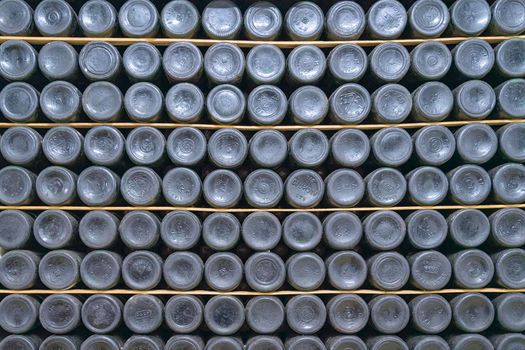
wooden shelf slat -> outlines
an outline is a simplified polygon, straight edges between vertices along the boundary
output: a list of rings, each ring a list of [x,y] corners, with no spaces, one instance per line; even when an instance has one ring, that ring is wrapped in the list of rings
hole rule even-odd
[[[291,41],[287,40],[281,41],[264,41],[240,40],[191,39],[169,38],[108,38],[86,37],[47,37],[25,36],[0,36],[0,42],[11,40],[24,40],[31,44],[43,45],[51,41],[64,41],[74,45],[83,45],[93,41],[105,41],[117,46],[125,46],[140,42],[147,42],[157,46],[167,46],[176,42],[189,42],[201,47],[207,47],[217,43],[226,42],[238,45],[239,47],[248,48],[262,44],[272,44],[282,48],[293,48],[302,45],[314,45],[321,48],[330,48],[342,44],[355,44],[364,47],[373,47],[382,43],[391,42],[399,43],[405,46],[414,46],[427,41],[435,41],[447,44],[456,44],[471,38],[472,37],[447,37],[428,39],[406,39],[384,40],[362,40],[340,41]],[[525,38],[525,34],[518,36],[485,36],[477,37],[492,43],[498,43],[504,40],[512,38]]]
[[[417,129],[427,126],[436,125],[448,127],[458,127],[474,123],[477,123],[496,126],[512,123],[524,123],[525,119],[487,119],[485,120],[469,120],[453,121],[431,122],[417,122],[393,124],[368,124],[346,125],[331,125],[327,124],[321,125],[278,125],[274,126],[254,125],[230,125],[208,124],[193,123],[189,124],[165,122],[148,123],[128,122],[115,122],[107,123],[85,122],[60,123],[44,122],[18,123],[4,122],[0,122],[0,128],[8,128],[18,126],[46,129],[59,126],[68,126],[80,129],[92,128],[98,126],[111,126],[123,129],[129,129],[144,126],[149,126],[161,129],[171,129],[179,127],[192,127],[203,130],[215,130],[227,128],[231,128],[243,131],[255,131],[269,129],[284,131],[295,131],[307,128],[311,128],[326,131],[334,131],[344,129],[373,130],[377,130],[388,127],[397,127],[405,129]]]

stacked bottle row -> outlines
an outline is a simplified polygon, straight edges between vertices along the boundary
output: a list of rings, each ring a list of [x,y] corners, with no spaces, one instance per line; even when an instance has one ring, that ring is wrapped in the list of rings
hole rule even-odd
[[[85,299],[68,294],[49,295],[43,299],[21,294],[7,296],[0,303],[2,314],[0,326],[10,333],[23,334],[32,331],[39,325],[52,334],[69,334],[82,325],[91,332],[98,334],[110,334],[116,331],[122,323],[132,332],[138,334],[150,334],[164,325],[177,334],[186,334],[206,330],[218,335],[233,335],[247,328],[257,334],[271,334],[287,330],[304,335],[337,332],[341,334],[360,334],[367,326],[380,334],[397,334],[405,330],[426,334],[439,334],[452,327],[454,332],[477,333],[484,332],[492,326],[504,332],[525,332],[525,322],[522,316],[525,312],[525,295],[518,293],[503,294],[492,299],[480,293],[464,293],[447,299],[437,294],[423,295],[404,299],[397,295],[384,295],[367,298],[368,302],[356,294],[343,294],[322,299],[314,295],[301,295],[280,299],[274,296],[262,296],[246,298],[246,305],[241,298],[234,296],[199,297],[187,295],[175,295],[165,302],[160,297],[149,295],[136,295],[124,298],[102,294],[95,294]]]
[[[466,36],[476,36],[484,32],[499,35],[517,35],[525,30],[525,3],[521,1],[498,0],[491,6],[484,0],[456,0],[449,8],[440,0],[415,0],[407,10],[400,2],[393,0],[383,0],[376,2],[365,11],[354,1],[340,1],[331,6],[326,13],[314,2],[306,1],[294,3],[283,13],[278,5],[262,1],[251,5],[243,12],[234,2],[227,0],[210,1],[201,11],[190,1],[178,0],[167,3],[161,2],[158,7],[148,0],[131,0],[122,3],[118,11],[110,2],[102,0],[87,1],[78,11],[78,17],[73,8],[64,0],[43,0],[33,9],[23,0],[6,0],[1,3],[0,32],[4,35],[29,35],[38,31],[42,36],[71,36],[79,32],[85,36],[106,37],[118,35],[119,29],[122,35],[129,37],[157,37],[161,32],[165,37],[179,38],[206,37],[214,39],[235,39],[242,34],[252,40],[275,40],[279,38],[288,38],[292,40],[317,40],[326,35],[329,40],[353,40],[363,36],[380,39],[394,39],[400,37],[431,38],[440,36],[448,29],[449,35]],[[218,21],[221,17],[229,20]],[[33,16],[36,29],[33,29]]]
[[[445,45],[435,42],[426,42],[416,47],[411,54],[399,43],[384,43],[374,48],[367,59],[365,51],[357,45],[340,45],[330,52],[327,64],[324,52],[312,45],[303,45],[292,50],[286,58],[279,48],[271,45],[258,45],[251,49],[246,58],[240,48],[233,44],[221,43],[211,46],[203,56],[197,47],[188,42],[174,43],[162,55],[152,44],[139,43],[128,46],[122,58],[115,46],[105,42],[90,42],[78,54],[72,46],[64,42],[52,42],[45,45],[38,54],[32,46],[23,41],[8,41],[0,45],[0,74],[9,81],[30,80],[39,67],[44,76],[54,81],[45,86],[40,93],[32,86],[19,82],[8,84],[0,94],[0,110],[5,118],[15,122],[26,122],[46,118],[54,122],[70,122],[86,118],[98,122],[116,121],[126,114],[131,121],[152,122],[163,119],[164,111],[172,121],[186,123],[197,122],[206,113],[212,122],[222,124],[239,124],[245,116],[254,124],[275,125],[287,120],[297,124],[320,124],[328,117],[337,124],[358,124],[370,119],[377,123],[399,123],[410,117],[422,121],[439,121],[449,118],[475,120],[486,119],[493,111],[498,117],[519,118],[525,114],[523,99],[525,68],[522,58],[525,54],[525,39],[516,38],[502,42],[493,50],[489,43],[479,39],[469,39],[456,46],[451,53]],[[171,86],[165,97],[159,86],[143,81],[131,85],[124,96],[117,86],[109,82],[121,76],[121,65],[132,80],[147,80],[157,82],[162,66]],[[457,86],[453,91],[443,83],[435,81],[422,84],[403,82],[416,87],[412,93],[404,86],[397,84],[412,69],[412,77],[424,80],[439,80],[446,76],[451,66],[449,85]],[[235,84],[242,83],[245,70],[250,81],[263,85],[252,90],[247,98]],[[316,86],[323,78],[327,69],[330,73],[325,79],[330,86],[336,81],[343,85],[336,89],[329,98],[323,90]],[[65,80],[77,80],[79,69],[89,81],[96,81],[88,86],[82,94],[78,88]],[[203,70],[211,84],[220,84],[209,91],[206,98],[200,88],[193,84],[200,81]],[[495,62],[495,90],[481,79],[491,72]],[[291,92],[288,98],[278,85],[284,77]],[[366,76],[366,87],[355,83]],[[425,64],[429,60],[437,60],[434,65]],[[515,78],[502,83],[502,77]]]

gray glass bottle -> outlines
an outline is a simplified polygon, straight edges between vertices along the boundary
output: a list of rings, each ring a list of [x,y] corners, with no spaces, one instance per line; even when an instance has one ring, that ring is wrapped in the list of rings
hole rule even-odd
[[[495,68],[500,75],[507,78],[519,78],[525,76],[525,64],[523,58],[523,54],[525,51],[525,39],[515,38],[512,39],[504,40],[494,48],[495,60]]]
[[[482,251],[477,249],[462,250],[448,257],[452,265],[454,276],[454,283],[462,288],[469,289],[479,289],[488,285],[492,280],[494,273],[494,265],[489,255]]]
[[[300,350],[304,349],[321,350],[327,350],[324,344],[319,337],[315,336],[300,335],[298,336],[294,336],[287,339],[285,343],[285,350]]]
[[[488,297],[479,293],[464,293],[457,296],[450,301],[450,305],[452,309],[453,317],[453,322],[456,328],[464,332],[482,332],[488,328],[493,322],[495,315],[494,307]]]
[[[260,252],[253,254],[246,260],[244,268],[245,272],[245,278],[248,285],[252,290],[260,292],[270,292],[278,290],[284,283],[286,279],[286,270],[285,265],[281,258],[276,254],[271,252]]]
[[[374,39],[397,39],[403,32],[407,23],[407,12],[404,6],[399,2],[395,0],[381,0],[376,2],[371,6],[366,14],[366,18],[367,26],[366,31],[369,36]]]
[[[300,45],[293,49],[288,55],[286,62],[287,70],[286,74],[289,82],[294,85],[317,84],[323,77],[326,70],[326,57],[322,50],[316,46],[312,45]]]
[[[496,282],[503,288],[516,289],[525,288],[525,263],[525,250],[518,248],[513,248],[504,250],[492,255],[495,267]]]
[[[288,142],[289,156],[292,161],[300,167],[305,168],[315,168],[320,166],[327,160],[329,153],[329,141],[325,134],[321,130],[310,128],[306,128],[295,132]],[[295,174],[293,173],[289,177]]]
[[[235,254],[227,252],[220,252],[212,255],[206,260],[204,268],[204,276],[206,283],[211,289],[219,291],[231,291],[236,289],[242,281],[244,268],[241,259]]]
[[[57,334],[65,334],[71,332],[81,324],[81,312],[82,302],[76,297],[69,294],[53,294],[46,297],[41,303],[39,311],[39,318],[41,326],[50,333]]]
[[[190,252],[183,251],[181,252],[175,252],[171,254],[165,259],[163,267],[163,277],[166,284],[174,290],[191,290],[197,287],[200,283],[203,277],[204,265],[201,259],[197,254]]]
[[[472,80],[464,83],[454,89],[453,91],[455,103],[453,114],[457,119],[464,120],[478,120],[487,118],[491,113],[496,105],[496,94],[490,85],[483,81],[477,80]]]
[[[430,125],[417,130],[412,136],[414,151],[418,157],[421,163],[436,166],[442,165],[449,161],[455,153],[456,147],[456,141],[452,132],[446,127],[438,125]]]
[[[110,82],[104,81],[97,81],[87,86],[82,95],[82,107],[86,116],[93,121],[98,122],[113,122],[118,120],[122,117],[123,103],[123,96],[119,88]]]
[[[391,42],[378,45],[372,50],[368,57],[370,64],[370,73],[372,78],[379,82],[392,83],[399,82],[408,72],[410,65],[410,56],[406,48],[398,43]],[[396,4],[397,0],[380,0],[382,1],[376,2],[374,6],[384,2],[388,2],[392,1]]]
[[[498,145],[498,139],[496,134],[492,128],[485,124],[474,123],[463,126],[454,133],[456,140],[457,152],[465,162],[477,164],[482,164],[490,160],[496,153]]]
[[[426,250],[410,255],[408,259],[411,269],[411,276],[410,281],[413,286],[421,290],[439,290],[445,287],[452,277],[452,269],[451,264],[445,255],[435,250]]]
[[[307,85],[299,88],[292,93],[289,98],[289,112],[294,123],[299,124],[313,125],[322,123],[327,114],[329,109],[328,100],[324,91],[317,87],[312,85]]]
[[[288,105],[288,100],[284,92],[279,87],[272,85],[261,85],[252,90],[248,96],[247,105],[247,115],[250,121],[256,124],[263,125],[279,125],[286,116]]]
[[[71,81],[78,78],[78,54],[74,47],[65,42],[59,41],[52,41],[42,47],[38,55],[38,63],[40,71],[49,81],[57,80],[66,80]]]
[[[158,129],[147,126],[140,126],[142,127],[135,128],[129,133],[126,139],[126,152],[130,160],[135,164],[140,165],[151,166],[160,163],[164,157],[166,140],[164,136]]]
[[[129,248],[133,250],[142,249],[152,249],[156,244],[160,236],[160,221],[155,215],[150,212],[138,210],[140,211],[131,211],[124,216],[121,221],[118,229],[121,241]]]
[[[284,306],[280,299],[274,296],[255,296],[257,297],[250,298],[246,305],[245,311],[246,313],[246,323],[251,329],[253,331],[258,334],[272,334],[279,330],[284,322],[285,314]]]
[[[52,250],[43,256],[39,264],[38,272],[40,280],[47,288],[54,290],[61,290],[70,289],[76,285],[80,280],[80,265],[84,254],[69,250]]]
[[[118,16],[119,25],[122,32],[126,37],[138,38],[145,37],[154,37],[157,35],[159,28],[159,15],[154,4],[148,0],[127,0],[120,8]]]
[[[260,167],[269,168],[274,168],[279,166],[286,160],[287,154],[287,146],[288,148],[286,137],[280,131],[274,130],[260,130],[251,137],[249,141],[249,156],[253,162]]]
[[[374,206],[394,206],[400,202],[405,196],[407,189],[407,184],[403,174],[396,169],[383,167],[385,168],[380,168],[373,171],[364,178],[366,189],[366,199]]]
[[[36,120],[38,116],[39,100],[39,92],[32,86],[23,82],[15,82],[6,85],[0,92],[0,112],[5,118],[12,122],[30,122]]]
[[[325,178],[326,194],[326,198],[330,205],[337,207],[342,207],[346,208],[356,206],[362,199],[365,193],[365,184],[363,179],[359,173],[350,169],[337,169]]]
[[[93,41],[85,45],[80,52],[78,58],[80,69],[83,74],[88,80],[93,81],[109,80],[112,81],[116,80],[121,70],[122,64],[122,59],[120,54],[116,47],[109,43],[101,41]]]
[[[244,35],[251,40],[276,40],[280,34],[283,23],[283,20],[281,12],[277,6],[267,1],[257,1],[249,6],[244,13]]]
[[[448,230],[447,221],[441,213],[435,210],[424,210],[415,211],[406,217],[405,221],[407,229],[407,237],[412,246],[417,249],[431,249],[436,248],[444,242],[447,236]]]
[[[493,188],[493,195],[496,201],[500,203],[511,204],[525,203],[525,167],[523,164],[515,163],[506,163],[495,168],[490,171],[490,174],[492,178]]]
[[[118,228],[120,221],[115,215],[107,211],[92,211],[85,214],[79,222],[79,237],[83,244],[89,248],[96,249],[102,249],[111,247],[116,242],[118,235]]]
[[[89,288],[95,290],[107,290],[116,286],[120,281],[122,258],[119,254],[110,251],[97,249],[89,253],[84,257],[80,266],[80,276],[83,283]]]
[[[205,178],[203,184],[203,194],[206,201],[210,206],[218,208],[230,208],[236,205],[242,197],[242,182],[238,175],[232,171],[225,169],[217,169],[208,174]]]
[[[143,294],[141,295],[134,295],[127,299],[123,309],[123,319],[126,327],[134,333],[143,334],[151,333],[158,329],[162,325],[164,317],[164,306],[162,302],[157,296]]]
[[[496,320],[500,328],[506,331],[513,332],[525,332],[525,320],[522,316],[525,312],[525,294],[521,293],[507,293],[499,296],[492,300],[496,313]]]
[[[31,203],[35,196],[35,189],[36,175],[24,168],[16,166],[5,166],[0,171],[0,203],[1,203],[7,206],[14,205],[23,205]]]
[[[412,336],[407,339],[407,344],[411,349],[418,350],[430,349],[439,350],[450,350],[449,344],[440,336],[432,336],[421,335],[417,336]]]
[[[486,30],[491,20],[491,10],[486,0],[456,0],[449,9],[451,20],[450,24],[451,34],[457,36],[477,36]]]
[[[186,348],[189,350],[204,350],[204,342],[200,336],[188,335],[175,335],[170,338],[166,343],[165,348],[167,350],[176,350],[181,348]]]
[[[249,79],[256,85],[263,84],[278,84],[284,76],[286,65],[286,59],[281,49],[276,46],[268,44],[264,44],[262,45],[255,45],[248,53],[246,57],[246,72]],[[254,4],[254,7],[261,3],[265,3],[264,1]]]
[[[155,288],[161,280],[162,274],[162,266],[163,262],[160,256],[154,252],[141,250],[133,252],[127,255],[122,264],[122,278],[127,287],[134,290],[150,290]],[[124,314],[124,320],[127,325],[126,318],[126,311]],[[137,295],[133,297],[144,296],[145,295]],[[132,329],[132,331],[137,331],[139,330]]]
[[[179,42],[171,44],[164,52],[162,59],[162,64],[166,77],[170,83],[183,82],[196,82],[200,79],[203,69],[203,57],[201,51],[194,44],[187,42]]]
[[[412,97],[409,92],[404,86],[397,84],[385,84],[371,94],[371,116],[376,123],[383,124],[394,124],[403,122],[409,115],[412,109]]]
[[[180,127],[174,129],[170,134],[167,140],[167,145],[166,145],[168,156],[174,165],[185,166],[190,166],[195,165],[202,161],[206,154],[207,142],[206,138],[200,130],[192,127]]]
[[[498,86],[495,90],[497,101],[496,110],[498,117],[503,118],[512,119],[521,118],[525,113],[525,109],[523,106],[524,101],[523,92],[525,88],[525,79],[511,79]]]
[[[198,87],[190,83],[179,83],[170,88],[166,94],[165,98],[166,112],[170,119],[175,122],[184,123],[191,123],[199,121],[203,116],[203,112],[205,100],[204,94],[202,92]]]
[[[406,178],[408,186],[408,197],[414,204],[426,206],[436,205],[442,202],[448,194],[449,184],[447,177],[439,168],[430,166],[421,166],[413,170],[406,174]]]
[[[480,39],[469,39],[464,41],[463,41],[457,45],[452,49],[452,54],[456,71],[464,77],[470,79],[481,79],[489,73],[494,65],[495,59],[494,51],[487,41]]]
[[[282,234],[282,228],[279,219],[273,214],[269,212],[255,212],[250,214],[243,220],[241,233],[244,243],[250,248],[256,251],[261,251],[270,250],[276,247],[279,242],[280,242]]]
[[[219,295],[211,298],[206,304],[204,310],[204,318],[206,325],[214,334],[223,335],[231,335],[237,332],[241,328],[245,321],[244,306],[241,301],[237,297],[225,295]],[[210,349],[214,349],[212,346]]]
[[[249,205],[255,208],[273,208],[279,204],[284,193],[284,186],[281,177],[274,171],[267,169],[257,169],[249,174],[244,181],[244,198]]]
[[[330,108],[330,117],[334,123],[341,124],[359,124],[367,118],[373,107],[380,107],[376,104],[372,105],[371,97],[367,90],[363,86],[353,83],[349,83],[341,86],[332,93],[329,100]],[[312,109],[304,108],[308,110]]]
[[[412,115],[415,120],[427,122],[441,121],[447,119],[449,115],[452,111],[454,106],[454,97],[452,91],[444,84],[440,82],[435,81],[422,84],[417,89],[413,91],[412,96],[413,101],[412,106]]]
[[[243,350],[244,346],[241,338],[236,337],[232,336],[215,336],[210,338],[206,344],[205,350],[223,349],[236,350]]]
[[[73,245],[78,238],[78,222],[76,218],[67,212],[60,210],[51,209],[41,212],[35,219],[33,226],[33,234],[38,244],[43,247],[52,250],[59,249]]]
[[[124,107],[129,118],[136,122],[154,122],[160,119],[164,108],[164,97],[162,91],[157,86],[147,82],[140,82],[131,86],[126,92],[124,99]]]
[[[362,235],[362,225],[360,219],[354,213],[348,212],[340,211],[329,214],[323,221],[323,238],[325,243],[331,248],[337,250],[345,250],[352,249],[360,242]]]
[[[367,303],[358,295],[352,294],[340,295],[331,298],[326,307],[327,309],[329,323],[336,332],[344,334],[353,334],[357,333],[365,328],[369,319],[369,311]]]
[[[363,221],[364,235],[366,242],[372,249],[385,251],[397,248],[403,241],[406,234],[406,224],[399,214],[393,211],[387,210],[389,211],[377,211],[371,214]]]
[[[210,118],[213,123],[230,125],[233,124],[239,124],[244,116],[246,108],[246,99],[244,93],[236,86],[228,84],[223,84],[215,87],[209,92],[206,98],[206,108]]]
[[[87,37],[111,37],[116,30],[117,26],[117,12],[113,5],[109,1],[103,0],[89,0],[83,4],[78,13],[78,22],[83,34]]]
[[[0,151],[2,156],[8,163],[16,165],[27,166],[32,166],[39,156],[40,155],[42,138],[40,134],[32,128],[26,127],[12,127],[7,129],[6,129],[0,141]]]
[[[200,26],[200,14],[198,9],[192,2],[185,0],[173,0],[165,4],[161,12],[160,17],[162,31],[166,37],[175,38],[193,38],[197,33]]]
[[[240,33],[242,26],[242,13],[235,3],[229,0],[214,0],[206,5],[202,13],[202,22],[201,24],[204,31],[208,38],[222,40],[235,39]]]
[[[200,299],[192,295],[175,295],[169,299],[165,306],[164,318],[167,326],[176,333],[189,333],[193,332],[199,328],[203,320],[204,306]]]
[[[438,294],[431,294],[427,295],[422,295],[414,297],[408,304],[410,309],[412,326],[418,331],[425,334],[439,334],[446,330],[450,324],[452,319],[452,311],[448,301],[442,296]],[[418,348],[416,349],[423,350]]]
[[[242,165],[248,154],[248,143],[245,136],[239,130],[226,128],[215,131],[209,139],[208,144],[208,156],[211,162],[215,164],[217,167],[224,168],[236,168]]]
[[[84,152],[88,160],[95,164],[105,166],[118,166],[123,159],[125,151],[125,140],[123,135],[117,128],[110,126],[97,126],[88,130],[84,139]]]
[[[326,259],[326,264],[328,279],[331,286],[339,290],[355,290],[361,287],[366,280],[368,271],[366,262],[361,255],[354,251],[341,251],[333,254]]]
[[[525,149],[522,145],[525,135],[525,123],[513,123],[500,127],[497,131],[499,142],[499,150],[504,156],[511,161],[520,163],[525,162]]]
[[[44,0],[39,2],[35,9],[34,16],[35,25],[42,36],[59,37],[65,37],[72,36],[76,30],[77,22],[77,17],[72,7],[65,0]]]
[[[188,211],[172,211],[165,215],[162,221],[160,231],[161,239],[166,246],[174,250],[187,250],[193,248],[198,242],[201,236],[202,227],[200,219],[193,213]]]
[[[324,325],[326,320],[327,314],[326,308],[322,300],[317,295],[297,295],[288,300],[285,307],[286,313],[286,318],[288,325],[294,332],[307,335],[317,333]]]
[[[497,245],[506,248],[518,248],[525,245],[525,227],[523,224],[525,221],[525,211],[518,208],[505,208],[497,211],[490,215],[489,219],[491,226],[491,238]]]
[[[138,166],[128,169],[122,176],[120,186],[119,185],[122,197],[127,203],[133,206],[150,206],[158,203],[161,196],[161,179],[155,171],[150,168]]]
[[[162,60],[161,52],[152,44],[145,42],[141,42],[139,43],[135,43],[127,47],[122,57],[124,70],[129,78],[134,82],[147,81],[152,81],[157,79],[161,70]]]
[[[491,6],[492,17],[489,26],[490,33],[496,35],[518,35],[525,31],[525,3],[521,0],[516,1],[502,0],[495,1]]]
[[[238,84],[241,82],[245,68],[245,59],[244,54],[238,46],[230,43],[216,43],[208,48],[204,56],[204,70],[209,81],[213,84]]]
[[[308,251],[312,250],[321,242],[322,236],[322,224],[318,217],[310,212],[302,211],[295,212],[287,216],[282,223],[283,239],[284,243],[290,248],[296,251]]]
[[[497,335],[490,337],[490,340],[493,344],[495,350],[499,350],[510,349],[514,347],[523,347],[525,344],[525,335],[518,333],[509,333],[505,334]]]
[[[408,282],[410,275],[410,267],[405,257],[397,252],[383,252],[374,255],[367,260],[367,264],[369,272],[368,280],[372,285],[380,290],[399,290]]]
[[[356,336],[346,335],[338,335],[327,338],[325,342],[327,350],[342,350],[346,349],[357,350],[368,350],[367,346],[362,339]]]
[[[81,102],[82,94],[75,85],[65,81],[54,81],[45,86],[41,92],[39,101],[42,112],[47,118],[53,122],[60,123],[72,122],[77,121],[80,117],[82,109]]]
[[[449,235],[453,242],[463,247],[470,248],[478,246],[486,241],[490,233],[490,224],[488,219],[484,213],[476,209],[462,209],[451,214],[447,219],[449,227]]]
[[[41,343],[41,338],[37,335],[8,335],[0,341],[0,348],[5,349],[12,349],[14,348],[22,350],[38,350]]]
[[[91,166],[81,172],[77,180],[77,195],[84,204],[94,206],[107,206],[112,204],[119,198],[119,187],[120,179],[114,172],[107,168],[99,166]]]
[[[370,311],[370,324],[379,332],[385,334],[395,334],[400,332],[408,325],[410,317],[410,312],[409,307],[405,301],[398,295],[380,295],[370,300],[368,304]],[[369,347],[369,349],[373,349],[373,347]]]
[[[333,4],[329,9],[326,15],[326,26],[327,38],[330,40],[354,40],[359,39],[365,29],[366,24],[365,21],[365,14],[362,7],[357,2],[351,1],[340,1]]]
[[[426,41],[416,46],[410,53],[411,61],[410,72],[412,76],[421,81],[436,80],[442,79],[448,72],[452,64],[452,55],[449,48],[443,43],[431,41]]]
[[[0,262],[0,283],[5,287],[3,288],[18,290],[30,289],[38,282],[38,267],[40,260],[40,256],[29,250],[12,250],[2,255]]]
[[[373,155],[376,161],[383,166],[398,167],[407,162],[411,157],[413,150],[413,146],[412,139],[406,130],[398,127],[389,127],[378,130],[370,139],[371,147]]]
[[[352,129],[343,129],[335,133],[330,139],[331,156],[339,165],[344,167],[355,168],[360,166],[367,160],[370,153],[370,143],[366,134],[360,130]]]
[[[201,199],[202,183],[200,177],[194,170],[188,168],[178,167],[180,168],[175,168],[168,171],[162,180],[162,192],[165,200],[174,206],[191,206]]]
[[[300,1],[300,2],[293,4],[286,13],[285,18],[285,31],[290,39],[296,41],[305,41],[318,40],[324,32],[324,14],[321,8],[316,3],[309,1]]]
[[[304,253],[297,253],[289,257],[286,262],[287,276],[288,284],[297,290],[306,291],[315,290],[323,284],[326,274],[326,268],[323,259],[315,253],[306,252]]]
[[[22,248],[29,242],[32,236],[33,217],[23,211],[17,210],[3,210],[0,214],[0,247],[6,250],[10,250]]]
[[[35,73],[37,69],[37,52],[30,44],[25,41],[19,40],[10,40],[3,42],[0,46],[0,76],[8,81],[25,81],[30,79]]]
[[[151,336],[145,335],[133,335],[127,339],[122,348],[124,350],[141,350],[139,349],[148,350],[164,350],[165,344],[161,337],[156,335]]]
[[[107,335],[103,335],[95,334],[97,335],[92,335],[83,341],[81,345],[80,350],[94,350],[102,348],[108,350],[117,350],[122,349],[124,342],[120,336]]]
[[[284,345],[280,338],[276,336],[267,336],[263,335],[261,336],[255,336],[248,339],[246,343],[246,350],[259,350],[263,349],[274,350],[284,350]]]
[[[411,37],[418,38],[432,38],[439,37],[444,32],[448,25],[450,20],[450,16],[449,11],[445,3],[440,0],[418,0],[412,4],[408,11],[408,22],[409,24]]]
[[[341,44],[331,50],[327,58],[328,69],[332,77],[339,83],[353,83],[360,81],[364,76],[368,68],[368,57],[365,52],[360,46],[353,44]],[[352,16],[353,7],[360,7],[358,4],[352,1],[340,1],[333,5],[332,8],[341,7],[336,11],[342,11],[342,15],[348,15]],[[344,6],[349,6],[348,13]],[[331,21],[326,24],[330,26]],[[330,16],[330,11],[327,15]],[[363,19],[363,26],[364,24],[364,17]]]
[[[81,317],[84,327],[91,332],[99,334],[104,334],[113,332],[120,325],[123,305],[121,301],[112,295],[100,294],[94,294],[87,298],[83,303],[81,311]]]
[[[58,348],[65,350],[79,350],[83,339],[79,336],[69,335],[51,335],[44,339],[40,345],[39,350],[50,350]]]
[[[12,294],[7,296],[0,301],[0,327],[5,331],[11,333],[20,334],[29,332],[37,323],[40,304],[34,297],[22,294]]]
[[[9,0],[0,2],[0,34],[6,36],[24,36],[31,35],[33,28],[33,9],[23,0]]]
[[[202,238],[207,246],[214,250],[221,251],[230,250],[236,246],[240,238],[241,226],[238,219],[232,213],[225,213],[218,212],[210,214],[203,222],[202,231]]]
[[[449,191],[451,199],[458,204],[469,205],[482,204],[488,197],[491,190],[491,180],[489,174],[484,169],[479,166],[471,164],[464,164],[453,169],[447,174],[449,181]]]

